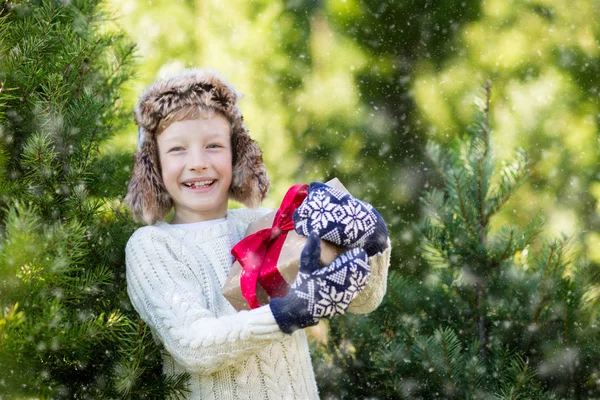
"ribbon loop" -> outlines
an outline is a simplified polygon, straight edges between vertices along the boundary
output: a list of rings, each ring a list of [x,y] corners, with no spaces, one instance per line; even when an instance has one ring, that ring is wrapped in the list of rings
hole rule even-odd
[[[256,284],[260,284],[271,298],[285,296],[289,290],[289,286],[276,267],[284,243],[287,237],[288,232],[294,228],[292,216],[295,211],[307,196],[308,185],[298,184],[291,187],[287,192],[275,216],[272,226],[247,236],[234,246],[231,253],[243,268],[240,277],[240,285],[242,294],[252,309],[260,306],[256,294]]]

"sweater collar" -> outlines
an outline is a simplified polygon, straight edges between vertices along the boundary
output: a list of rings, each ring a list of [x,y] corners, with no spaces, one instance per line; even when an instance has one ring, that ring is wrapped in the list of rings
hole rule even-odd
[[[170,224],[172,227],[189,231],[198,231],[206,229],[210,226],[218,224],[226,221],[228,217],[223,217],[221,218],[205,221],[196,222],[179,224]]]
[[[184,239],[190,239],[196,241],[202,241],[214,239],[223,235],[227,235],[232,231],[231,226],[234,222],[230,213],[228,212],[227,217],[214,223],[204,224],[199,224],[195,223],[189,224],[176,224],[172,225],[166,222],[162,221],[157,222],[154,226],[159,228],[173,236],[183,240]]]

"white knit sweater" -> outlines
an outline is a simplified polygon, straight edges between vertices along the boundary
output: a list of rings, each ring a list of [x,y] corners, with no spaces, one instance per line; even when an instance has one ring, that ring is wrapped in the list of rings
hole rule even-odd
[[[238,209],[228,211],[227,220],[195,231],[181,228],[163,222],[140,228],[131,236],[126,248],[127,280],[128,292],[133,305],[142,318],[151,328],[157,340],[164,345],[164,373],[170,375],[186,371],[191,374],[189,399],[317,399],[318,395],[305,332],[300,329],[290,336],[280,332],[268,305],[249,311],[236,312],[220,292],[232,264],[231,249],[244,235],[249,223],[270,211],[266,209]],[[372,275],[368,286],[353,302],[349,311],[357,313],[369,312],[378,306],[385,292],[390,250],[389,246],[384,252],[371,258]]]

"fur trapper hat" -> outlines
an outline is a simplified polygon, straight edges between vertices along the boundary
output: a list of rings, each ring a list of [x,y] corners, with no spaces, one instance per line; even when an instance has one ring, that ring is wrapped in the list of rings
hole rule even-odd
[[[231,198],[251,208],[257,207],[267,194],[269,187],[269,181],[262,158],[262,153],[255,141],[251,139],[243,121],[243,117],[237,103],[243,97],[215,71],[196,69],[186,69],[176,74],[157,81],[144,90],[134,110],[135,117],[138,128],[138,149],[135,158],[133,171],[125,200],[131,210],[136,221],[151,224],[164,217],[174,204],[163,183],[160,168],[157,140],[157,131],[160,121],[171,113],[185,106],[196,105],[220,113],[230,122],[233,160],[232,180],[229,192]]]

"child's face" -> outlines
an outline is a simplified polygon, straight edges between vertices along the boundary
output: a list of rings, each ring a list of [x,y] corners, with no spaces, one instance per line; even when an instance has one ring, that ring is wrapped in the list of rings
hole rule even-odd
[[[171,223],[185,223],[196,222],[220,218],[226,216],[228,199],[228,192],[232,178],[232,154],[230,134],[230,125],[226,118],[219,114],[215,114],[209,118],[200,118],[175,122],[168,126],[157,138],[161,170],[164,184],[174,202],[175,216]]]

